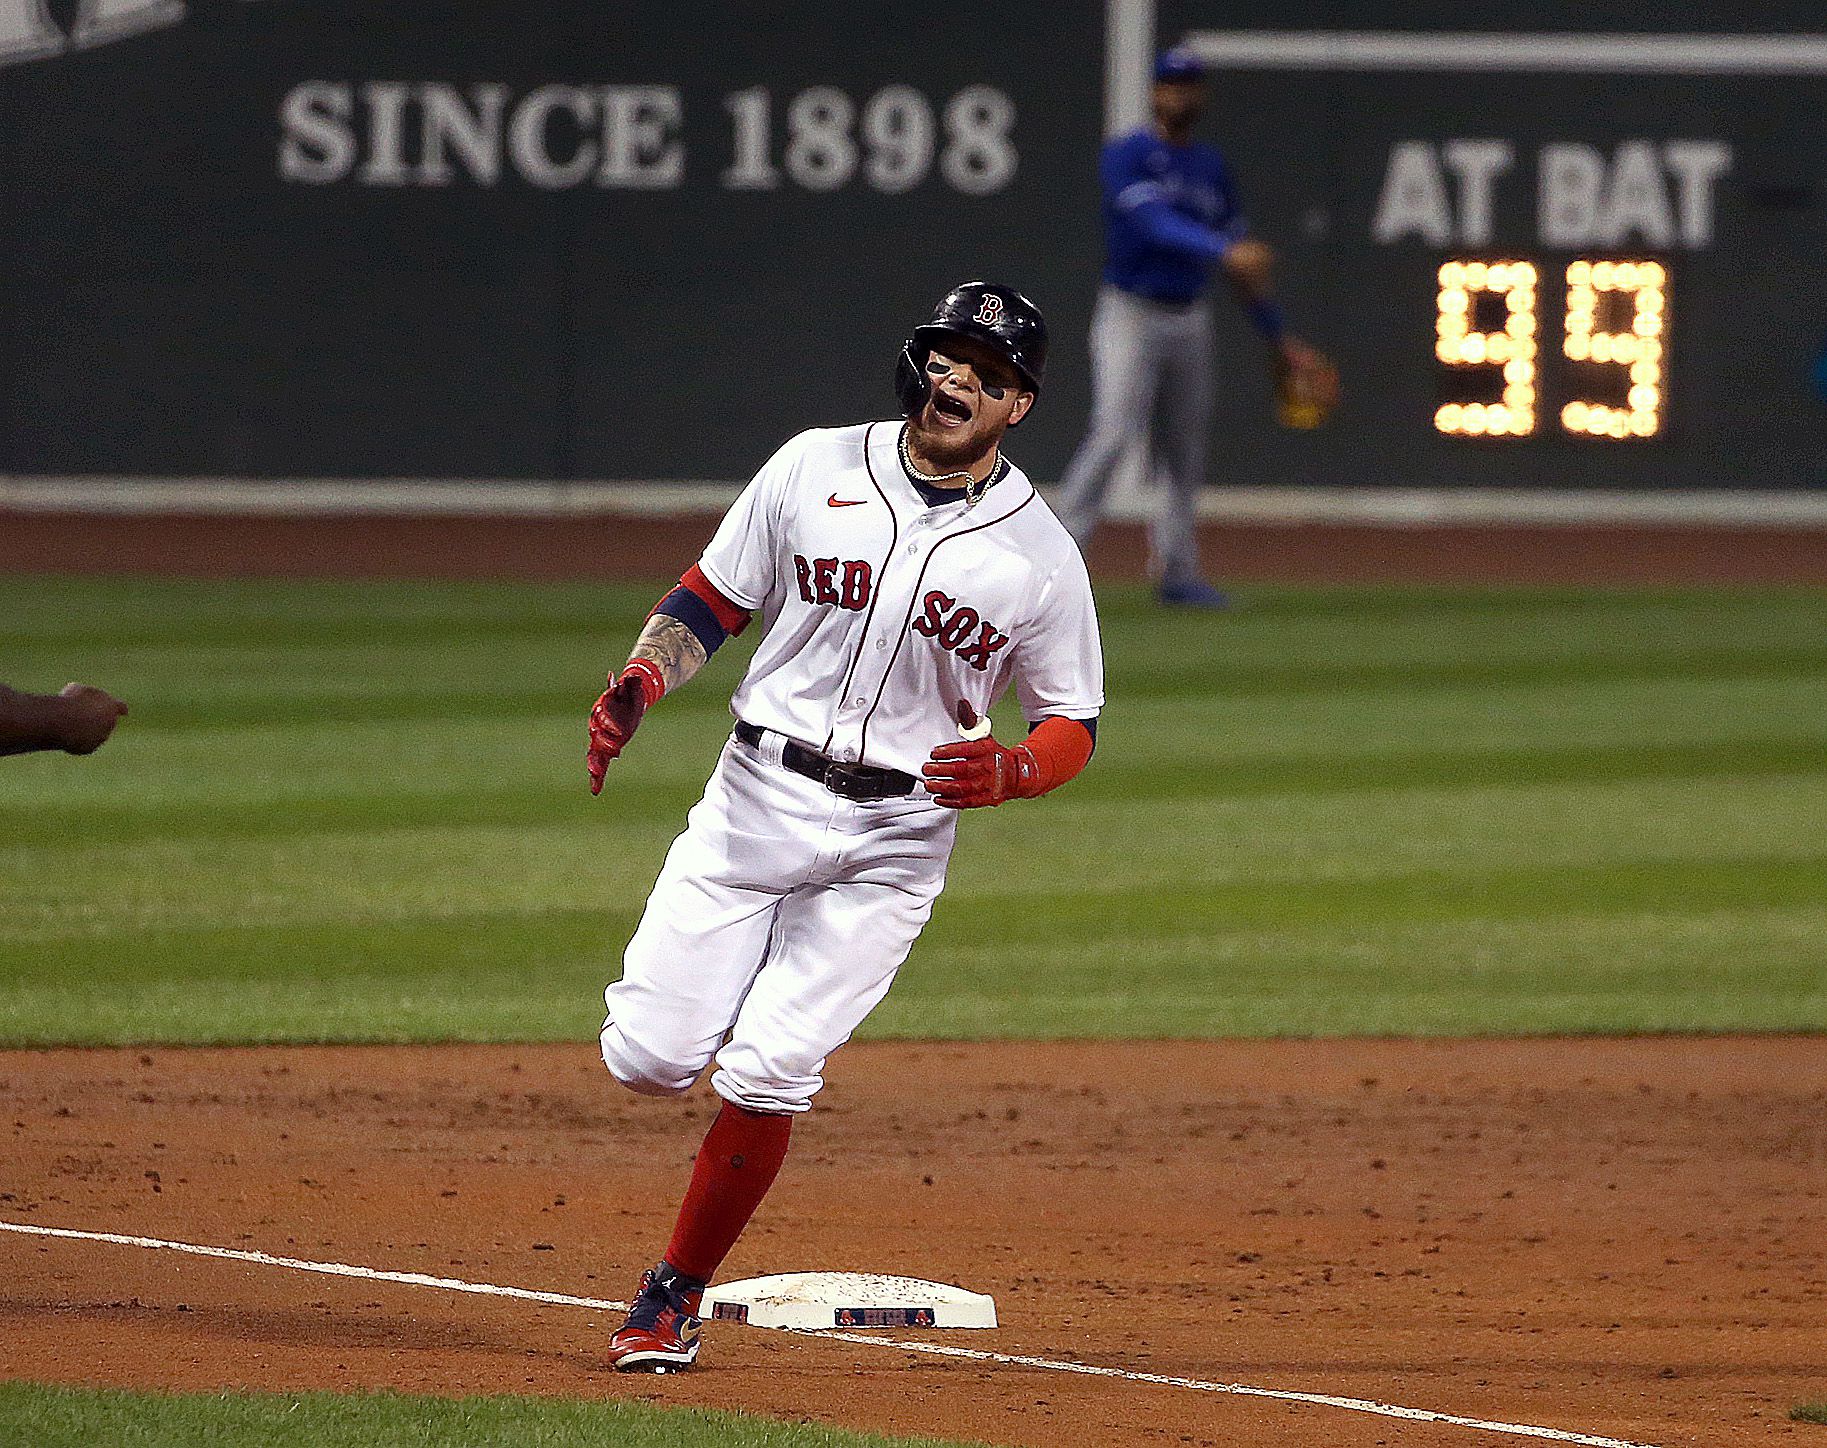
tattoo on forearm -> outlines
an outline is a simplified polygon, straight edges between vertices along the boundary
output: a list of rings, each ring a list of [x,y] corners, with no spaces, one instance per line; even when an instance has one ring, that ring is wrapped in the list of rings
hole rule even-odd
[[[667,614],[655,614],[648,619],[629,657],[646,659],[658,668],[669,693],[693,677],[706,663],[708,656],[701,642],[684,622]]]

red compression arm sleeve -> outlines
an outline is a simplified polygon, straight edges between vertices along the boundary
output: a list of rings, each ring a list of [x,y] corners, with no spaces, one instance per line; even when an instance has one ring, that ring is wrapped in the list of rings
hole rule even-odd
[[[725,637],[740,633],[752,615],[727,599],[695,564],[681,579],[679,585],[662,597],[649,612],[649,619],[663,610],[678,617],[697,634],[707,653],[715,651]],[[645,658],[631,658],[622,677],[633,675],[641,681],[644,707],[651,708],[666,692],[665,680],[657,666]],[[691,606],[683,611],[678,601],[681,595],[689,595]],[[691,608],[700,608],[710,617],[691,618]]]
[[[1042,720],[1026,739],[1023,746],[1035,760],[1038,770],[1034,785],[1021,791],[1025,796],[1035,797],[1067,783],[1082,771],[1091,757],[1094,741],[1089,729],[1080,721],[1061,716],[1051,716]]]
[[[745,628],[750,620],[752,614],[730,600],[705,576],[697,565],[693,565],[681,578],[677,586],[662,596],[648,613],[650,618],[681,590],[691,594],[708,609],[726,635],[735,636]]]
[[[700,567],[695,564],[681,578],[680,585],[695,595],[709,607],[718,622],[731,637],[736,636],[746,627],[752,614],[725,597],[703,573]]]

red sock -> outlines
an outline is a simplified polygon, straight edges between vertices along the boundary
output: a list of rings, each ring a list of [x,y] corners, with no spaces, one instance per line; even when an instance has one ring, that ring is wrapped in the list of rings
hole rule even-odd
[[[696,1155],[692,1178],[680,1210],[665,1261],[679,1272],[708,1282],[740,1235],[776,1178],[787,1151],[792,1116],[752,1112],[725,1102]]]

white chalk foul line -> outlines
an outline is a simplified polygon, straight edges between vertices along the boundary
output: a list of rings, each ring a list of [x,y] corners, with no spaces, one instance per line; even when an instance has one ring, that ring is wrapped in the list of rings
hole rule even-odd
[[[807,1336],[929,1355],[1225,1394],[1323,1406],[1397,1419],[1454,1425],[1495,1433],[1603,1448],[1655,1448],[1649,1444],[1540,1426],[1500,1422],[1349,1397],[1213,1381],[1139,1371],[848,1332],[804,1331]],[[625,1302],[340,1263],[312,1261],[243,1249],[234,1249],[132,1235],[52,1227],[0,1220],[0,1231],[50,1238],[107,1243],[337,1276],[615,1312],[628,1310]]]
[[[862,1334],[819,1331],[816,1336],[850,1342],[896,1347],[915,1352],[1182,1388],[1211,1393],[1256,1397],[1332,1407],[1391,1418],[1449,1424],[1491,1432],[1606,1448],[1653,1448],[1646,1444],[1565,1430],[1487,1420],[1348,1397],[1212,1381],[935,1344],[908,1342]]]
[[[38,1236],[115,1244],[284,1268],[326,1275],[383,1281],[479,1295],[503,1297],[615,1312],[628,1311],[629,1303],[468,1281],[431,1275],[293,1258],[249,1250],[217,1247],[139,1236],[48,1227],[0,1220],[0,1230]]]

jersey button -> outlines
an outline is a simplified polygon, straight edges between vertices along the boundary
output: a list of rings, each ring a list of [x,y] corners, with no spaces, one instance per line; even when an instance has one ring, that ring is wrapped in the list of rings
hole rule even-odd
[[[909,557],[914,556],[918,554],[919,550],[918,542],[914,542],[909,544],[906,550]]]
[[[886,638],[878,638],[875,642],[875,647],[879,650],[883,650],[887,648],[888,642]]]

